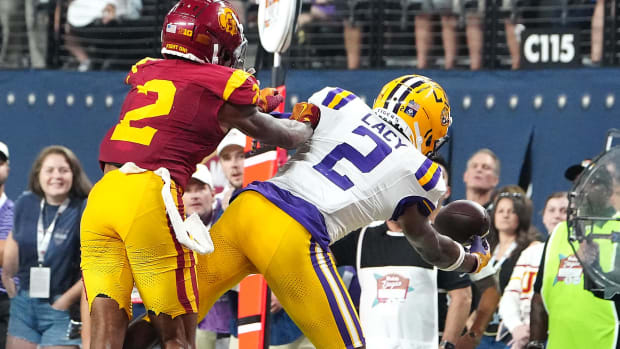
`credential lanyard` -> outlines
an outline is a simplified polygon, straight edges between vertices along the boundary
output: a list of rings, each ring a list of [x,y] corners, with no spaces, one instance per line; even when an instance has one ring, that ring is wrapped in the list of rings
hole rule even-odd
[[[49,246],[50,240],[55,227],[56,222],[59,216],[65,211],[68,206],[70,202],[70,198],[66,198],[63,202],[56,213],[52,221],[49,225],[47,229],[44,229],[43,218],[44,211],[45,199],[42,199],[40,205],[40,214],[38,219],[37,232],[37,244],[38,262],[41,267],[43,264],[45,254]]]

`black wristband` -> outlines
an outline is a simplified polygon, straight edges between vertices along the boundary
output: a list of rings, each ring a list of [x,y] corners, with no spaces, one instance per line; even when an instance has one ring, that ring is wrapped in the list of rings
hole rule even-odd
[[[533,340],[527,343],[526,349],[544,349],[545,347],[545,341],[537,340]]]
[[[442,340],[439,345],[439,348],[442,349],[456,349],[456,345],[448,341],[444,340]]]

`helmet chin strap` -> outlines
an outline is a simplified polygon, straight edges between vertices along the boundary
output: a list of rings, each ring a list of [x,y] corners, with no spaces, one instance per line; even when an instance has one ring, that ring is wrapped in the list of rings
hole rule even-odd
[[[443,145],[449,141],[450,137],[450,136],[447,135],[435,141],[434,149],[426,155],[427,157],[432,159],[432,158],[436,157],[438,151]]]

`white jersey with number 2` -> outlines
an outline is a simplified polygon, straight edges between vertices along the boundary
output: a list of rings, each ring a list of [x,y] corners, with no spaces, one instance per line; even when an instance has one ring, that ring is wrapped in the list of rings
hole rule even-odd
[[[312,96],[309,101],[321,108],[321,119],[313,135],[280,170],[269,182],[314,205],[324,217],[329,238],[332,243],[350,232],[377,220],[397,219],[407,205],[416,204],[427,214],[434,210],[446,187],[437,164],[429,160],[415,148],[407,138],[391,125],[374,115],[370,107],[351,92],[338,88],[327,87]]]

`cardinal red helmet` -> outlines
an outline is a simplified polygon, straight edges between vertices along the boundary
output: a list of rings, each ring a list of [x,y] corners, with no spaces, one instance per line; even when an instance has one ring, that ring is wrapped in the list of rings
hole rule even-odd
[[[243,33],[243,28],[234,9],[228,2],[221,0],[181,0],[172,8],[165,18],[162,30],[162,56],[172,55],[182,57],[200,63],[209,63],[238,68],[243,68],[247,41]]]

